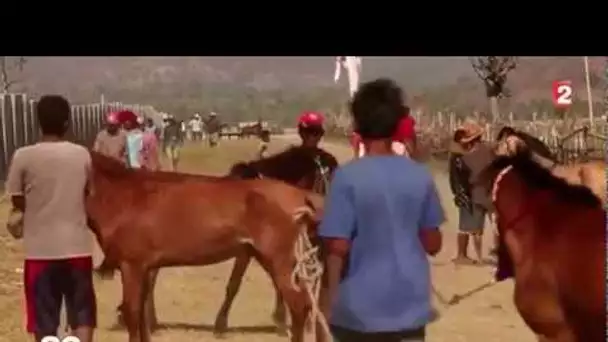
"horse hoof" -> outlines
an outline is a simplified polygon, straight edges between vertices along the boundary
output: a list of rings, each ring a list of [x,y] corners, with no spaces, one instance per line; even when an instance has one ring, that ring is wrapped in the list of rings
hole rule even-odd
[[[213,334],[215,338],[220,339],[225,339],[227,336],[226,329],[219,330],[215,328],[214,329]]]

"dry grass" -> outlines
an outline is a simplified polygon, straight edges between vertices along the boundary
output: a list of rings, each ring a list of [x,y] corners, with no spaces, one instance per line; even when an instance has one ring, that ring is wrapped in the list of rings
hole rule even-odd
[[[157,342],[190,341],[214,341],[210,330],[222,299],[231,264],[230,262],[210,267],[165,269],[160,274],[156,295],[159,318],[165,328],[156,333],[152,339]],[[428,342],[473,342],[514,341],[523,342],[534,341],[532,334],[524,327],[512,304],[512,283],[507,282],[497,285],[445,310],[437,303],[442,315],[441,319],[430,326]],[[287,340],[274,334],[270,316],[273,298],[269,281],[258,266],[254,265],[247,274],[231,315],[230,325],[232,329],[226,340],[249,342],[261,341],[270,342]],[[0,275],[2,279],[0,286],[0,341],[24,341],[28,338],[23,329],[22,293],[20,268],[22,263],[21,243],[11,239],[4,230],[0,228]],[[467,267],[455,268],[449,262],[454,253],[453,249],[456,217],[449,193],[446,177],[438,172],[437,181],[450,219],[444,228],[446,245],[443,252],[434,260],[434,280],[436,288],[448,298],[457,293],[462,293],[487,281],[492,276],[490,268]],[[183,170],[190,172],[223,173],[235,161],[248,159],[255,155],[256,143],[229,141],[214,149],[190,146],[183,151]],[[97,281],[96,286],[99,308],[99,328],[96,335],[98,341],[107,342],[126,341],[126,333],[112,328],[114,321],[114,309],[121,295],[120,283],[118,279],[111,281]],[[328,143],[326,147],[344,161],[351,155],[345,146]],[[273,142],[275,150],[281,148],[290,140],[289,136]],[[2,208],[0,220],[5,220],[6,208]]]

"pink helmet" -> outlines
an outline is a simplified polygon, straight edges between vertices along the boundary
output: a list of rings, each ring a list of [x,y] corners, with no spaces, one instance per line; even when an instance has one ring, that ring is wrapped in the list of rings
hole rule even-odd
[[[117,112],[110,112],[106,117],[106,122],[109,124],[116,125],[120,124],[120,120],[119,113]]]

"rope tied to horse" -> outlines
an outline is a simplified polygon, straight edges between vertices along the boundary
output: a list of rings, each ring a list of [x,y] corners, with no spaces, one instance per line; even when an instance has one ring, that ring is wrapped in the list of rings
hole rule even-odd
[[[323,266],[318,256],[318,248],[313,245],[308,234],[306,225],[302,225],[295,242],[294,253],[296,259],[296,263],[291,275],[292,286],[300,292],[302,289],[302,284],[308,296],[311,306],[311,310],[308,318],[308,322],[312,323],[312,331],[314,336],[316,330],[316,323],[319,322],[328,340],[331,340],[331,332],[326,318],[321,311],[319,305],[318,301],[321,285],[321,279],[323,272]]]

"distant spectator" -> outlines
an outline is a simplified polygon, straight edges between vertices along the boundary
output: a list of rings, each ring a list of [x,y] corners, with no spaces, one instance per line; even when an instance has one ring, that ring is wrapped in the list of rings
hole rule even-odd
[[[125,132],[122,131],[120,127],[120,122],[119,113],[115,112],[107,114],[105,128],[98,133],[93,146],[93,150],[100,153],[125,163],[126,161],[126,139]]]
[[[270,131],[266,129],[263,129],[260,133],[259,137],[261,141],[258,151],[258,159],[263,159],[267,157],[268,155],[268,151],[270,140]]]

